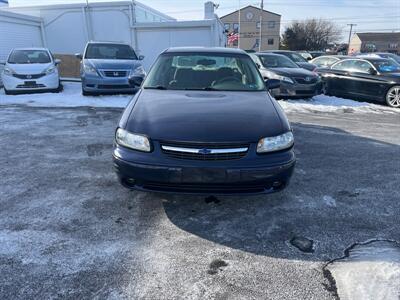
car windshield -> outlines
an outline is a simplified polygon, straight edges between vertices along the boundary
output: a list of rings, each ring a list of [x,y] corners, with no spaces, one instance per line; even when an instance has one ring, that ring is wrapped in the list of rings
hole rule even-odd
[[[10,55],[8,61],[8,63],[13,64],[43,64],[50,63],[51,61],[49,54],[46,50],[14,50]]]
[[[230,91],[261,91],[265,90],[265,85],[263,80],[255,65],[249,56],[245,55],[215,54],[209,54],[201,53],[197,54],[189,53],[165,53],[159,57],[149,73],[144,83],[143,88],[148,89],[191,90],[207,90]]]
[[[278,55],[259,55],[260,59],[264,67],[269,68],[297,68],[299,67],[288,58],[284,56]]]
[[[288,52],[284,54],[288,57],[293,61],[297,63],[307,62],[306,59],[305,59],[300,55],[296,53],[292,52]]]
[[[135,52],[129,45],[115,44],[88,44],[86,51],[85,58],[90,59],[105,59],[134,60],[138,59]]]
[[[372,62],[376,69],[381,73],[400,72],[400,64],[396,63],[394,60],[390,59],[384,59],[386,60],[372,61]]]

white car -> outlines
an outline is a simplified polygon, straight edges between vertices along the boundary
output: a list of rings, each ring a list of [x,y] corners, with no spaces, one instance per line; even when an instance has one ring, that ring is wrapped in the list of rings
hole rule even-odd
[[[58,67],[60,60],[53,58],[53,56],[49,50],[44,48],[20,48],[18,49],[13,49],[9,55],[6,62],[1,76],[4,88],[6,94],[14,94],[23,92],[40,91],[44,91],[59,92],[61,89]]]

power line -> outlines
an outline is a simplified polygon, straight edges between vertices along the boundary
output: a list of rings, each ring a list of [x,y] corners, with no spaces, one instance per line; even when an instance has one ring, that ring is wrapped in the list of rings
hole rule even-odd
[[[351,40],[352,30],[354,26],[357,26],[357,24],[352,23],[350,24],[346,24],[351,27],[350,28],[348,43],[348,50],[347,54],[351,53],[350,52],[350,44]]]

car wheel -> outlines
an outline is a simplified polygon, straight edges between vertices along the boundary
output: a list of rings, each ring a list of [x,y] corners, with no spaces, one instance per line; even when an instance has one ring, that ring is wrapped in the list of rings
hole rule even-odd
[[[59,85],[53,92],[55,93],[59,93],[63,91],[63,86],[60,82]]]
[[[4,88],[4,91],[6,95],[14,95],[15,93],[15,92],[7,90],[8,89]]]
[[[394,86],[389,89],[386,95],[386,101],[387,105],[391,107],[398,108],[400,107],[400,86],[398,85],[396,86]]]
[[[329,96],[330,93],[329,92],[328,84],[327,83],[323,83],[322,85],[321,92],[323,94]]]
[[[82,90],[82,95],[85,96],[89,96],[92,94],[90,92],[86,91],[83,89]]]

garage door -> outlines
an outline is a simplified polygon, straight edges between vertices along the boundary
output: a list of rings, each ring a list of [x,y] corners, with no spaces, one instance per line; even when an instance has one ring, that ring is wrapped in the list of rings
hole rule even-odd
[[[10,52],[13,48],[22,47],[42,47],[41,33],[39,26],[26,25],[22,24],[8,22],[4,21],[0,21],[0,61],[5,60]],[[0,65],[0,73],[2,70],[4,65]],[[2,85],[0,77],[0,86]]]
[[[148,70],[154,61],[161,52],[169,47],[192,46],[212,46],[212,39],[209,26],[208,28],[193,28],[171,29],[158,29],[152,28],[151,30],[147,29],[138,29],[137,34],[137,41],[140,54],[145,56],[145,60],[143,62],[145,69]]]

